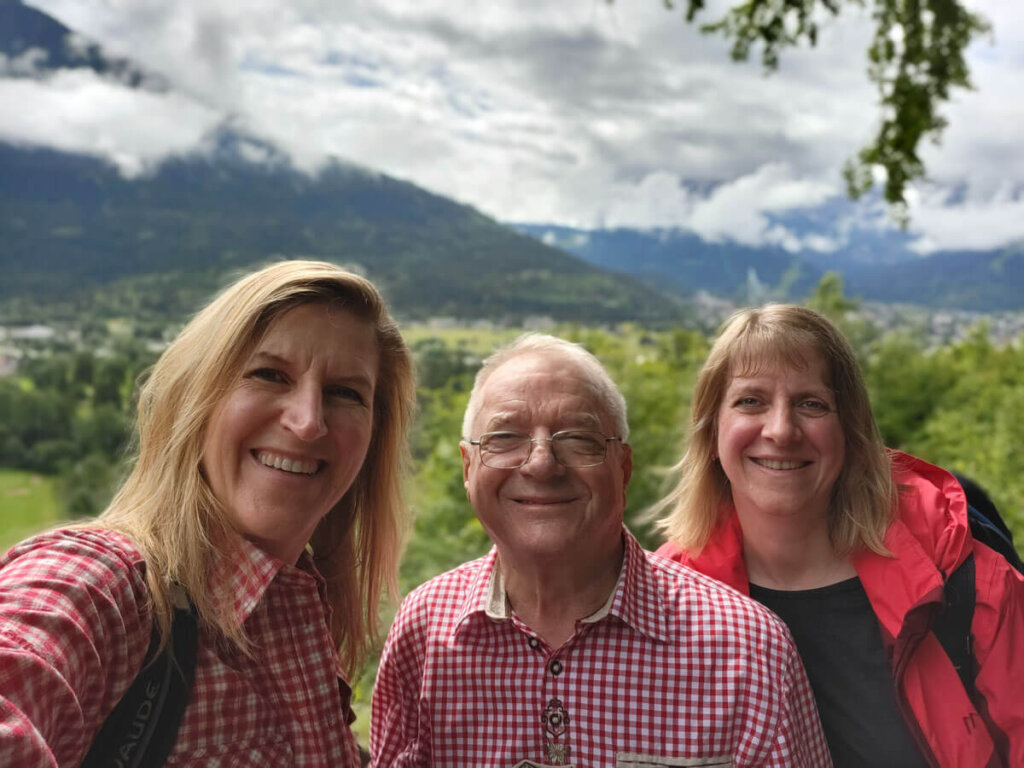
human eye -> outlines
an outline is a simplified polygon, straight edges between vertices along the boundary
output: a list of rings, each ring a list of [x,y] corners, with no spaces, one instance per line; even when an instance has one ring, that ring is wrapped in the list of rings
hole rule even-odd
[[[326,388],[325,393],[329,398],[344,401],[350,401],[362,405],[366,405],[366,398],[359,390],[349,386],[341,385],[334,385]]]
[[[810,415],[820,416],[829,413],[833,410],[827,402],[817,398],[805,398],[797,405],[800,410]]]
[[[586,431],[564,431],[556,434],[553,439],[573,454],[592,456],[604,453],[605,440],[604,436],[598,433]]]
[[[733,400],[733,407],[740,410],[749,411],[756,410],[764,405],[764,401],[759,397],[752,394],[743,394],[736,396]]]
[[[270,367],[257,367],[247,373],[247,378],[255,379],[272,383],[283,383],[287,380],[285,374],[280,370]]]
[[[480,441],[480,445],[482,449],[491,453],[502,453],[512,451],[522,446],[524,441],[528,440],[527,436],[520,433],[512,432],[491,432],[481,436]]]

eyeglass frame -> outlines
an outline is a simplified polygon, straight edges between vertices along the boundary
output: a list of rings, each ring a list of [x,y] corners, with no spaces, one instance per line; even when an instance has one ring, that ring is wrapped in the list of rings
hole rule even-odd
[[[568,430],[560,430],[547,437],[531,437],[525,433],[502,430],[483,433],[477,440],[467,439],[466,442],[477,447],[481,462],[489,468],[502,470],[506,469],[511,470],[518,469],[527,464],[531,458],[533,449],[537,442],[547,442],[551,447],[552,458],[561,466],[571,469],[589,468],[602,465],[606,462],[608,453],[607,451],[608,443],[618,441],[623,444],[623,436],[607,436],[598,430],[570,429]],[[604,452],[600,461],[592,464],[576,465],[565,464],[559,457],[558,453],[554,448],[556,438],[563,434],[586,433],[602,436],[604,443]],[[519,436],[525,439],[529,447],[525,457],[521,463],[513,466],[503,467],[495,467],[484,461],[483,451],[481,443],[488,435],[507,434]]]

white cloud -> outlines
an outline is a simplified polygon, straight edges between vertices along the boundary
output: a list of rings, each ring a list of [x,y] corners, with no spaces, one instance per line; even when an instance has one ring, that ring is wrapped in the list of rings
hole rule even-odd
[[[179,94],[171,93],[161,94],[132,89],[100,77],[90,70],[63,70],[47,80],[0,79],[0,139],[12,143],[52,147],[60,150],[106,157],[115,163],[125,175],[136,175],[169,156],[196,150],[221,119],[221,115]]]
[[[944,203],[941,199],[927,198],[912,208],[912,229],[922,237],[913,247],[918,253],[928,253],[938,250],[973,250],[994,249],[1012,242],[1024,242],[1024,194],[1014,190],[1011,184],[1005,182],[1003,187],[984,200],[970,199],[953,204]]]
[[[836,185],[796,177],[788,166],[780,163],[765,164],[753,173],[721,186],[696,206],[688,222],[690,227],[704,238],[713,241],[732,240],[749,245],[758,245],[767,242],[781,245],[790,250],[799,250],[799,241],[780,225],[772,225],[765,214],[817,206],[836,194]]]
[[[10,56],[0,53],[0,77],[6,76],[23,77],[41,77],[45,71],[45,66],[48,56],[44,49],[32,47],[25,50],[16,56]]]
[[[710,238],[828,252],[856,227],[839,221],[826,231],[796,233],[767,214],[804,210],[842,193],[840,167],[872,136],[877,124],[876,96],[866,74],[871,12],[846,3],[841,17],[824,19],[817,48],[784,51],[779,72],[766,77],[756,57],[743,65],[730,62],[728,42],[685,23],[682,9],[667,11],[659,0],[588,0],[493,2],[483,0],[246,0],[226,5],[197,0],[31,0],[76,30],[170,81],[177,95],[139,95],[95,78],[65,79],[14,95],[9,81],[0,81],[0,98],[17,107],[25,94],[33,119],[5,110],[0,133],[115,157],[124,168],[136,168],[202,144],[207,131],[222,119],[279,145],[300,167],[313,171],[332,155],[423,185],[504,220],[541,221],[577,226],[688,227]],[[997,198],[1007,178],[1024,185],[1024,101],[1013,98],[1024,73],[1024,6],[999,0],[971,2],[995,23],[996,44],[980,43],[969,52],[977,91],[956,96],[943,146],[925,151],[933,186],[921,186],[921,199],[944,201],[914,206],[914,231],[938,247],[1022,236],[1014,202]],[[949,222],[985,220],[987,237],[957,233]],[[861,223],[893,227],[868,201]],[[728,4],[715,0],[697,21],[713,21]]]

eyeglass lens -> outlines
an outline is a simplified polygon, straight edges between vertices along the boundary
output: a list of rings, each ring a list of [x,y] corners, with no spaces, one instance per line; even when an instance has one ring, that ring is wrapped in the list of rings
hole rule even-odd
[[[483,434],[479,442],[482,462],[486,465],[495,468],[515,468],[527,463],[535,442],[548,442],[556,460],[564,466],[573,467],[593,466],[602,463],[605,457],[607,440],[602,433],[573,431],[557,433],[549,438],[532,438],[520,433],[500,432]]]

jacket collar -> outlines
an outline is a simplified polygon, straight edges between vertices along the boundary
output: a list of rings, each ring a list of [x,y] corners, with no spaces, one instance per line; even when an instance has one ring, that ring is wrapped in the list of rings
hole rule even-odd
[[[851,560],[879,620],[889,635],[898,637],[906,615],[917,606],[941,600],[944,580],[970,554],[971,542],[967,520],[967,503],[960,485],[949,472],[904,453],[892,451],[894,479],[899,487],[898,514],[887,530],[883,541],[892,556],[881,555],[868,550],[856,552]],[[743,559],[742,531],[735,510],[730,507],[708,544],[694,557],[667,547],[666,554],[749,595],[749,579]]]

